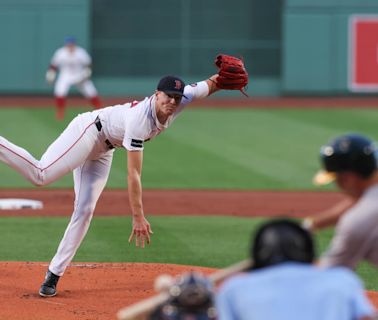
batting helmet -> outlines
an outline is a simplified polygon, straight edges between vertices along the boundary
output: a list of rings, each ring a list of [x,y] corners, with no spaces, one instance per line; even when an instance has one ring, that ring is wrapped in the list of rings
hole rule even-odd
[[[307,263],[312,263],[315,255],[314,243],[311,234],[297,223],[290,220],[283,219],[279,220],[274,220],[264,224],[257,230],[251,250],[251,255],[254,261],[253,269],[258,269],[289,261]]]
[[[338,137],[321,147],[320,154],[321,160],[324,170],[320,170],[314,177],[314,183],[318,185],[326,184],[333,181],[336,176],[335,174],[339,172],[349,171],[354,172],[365,178],[369,177],[377,168],[376,148],[373,142],[366,137],[358,134],[347,134]]]
[[[158,307],[152,314],[149,320],[211,320],[216,319],[216,314],[214,304],[214,296],[212,284],[207,278],[199,273],[191,272],[193,273],[186,274],[179,278],[169,291],[170,298],[168,302]]]

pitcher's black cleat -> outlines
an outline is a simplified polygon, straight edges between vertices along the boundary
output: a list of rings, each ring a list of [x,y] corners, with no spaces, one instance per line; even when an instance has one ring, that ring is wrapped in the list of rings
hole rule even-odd
[[[50,271],[48,270],[46,274],[45,279],[39,290],[39,295],[43,297],[52,297],[56,295],[56,286],[58,281],[60,277],[54,274]]]

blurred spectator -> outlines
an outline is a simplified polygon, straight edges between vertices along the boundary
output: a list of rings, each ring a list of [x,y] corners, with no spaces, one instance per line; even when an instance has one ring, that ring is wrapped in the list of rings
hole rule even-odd
[[[71,86],[75,86],[85,97],[89,99],[94,108],[100,108],[101,105],[96,88],[90,78],[92,73],[91,66],[91,58],[85,49],[76,45],[76,39],[71,36],[65,37],[64,46],[56,50],[53,56],[46,74],[46,80],[51,86],[55,80],[54,90],[55,102],[57,110],[56,115],[57,119],[62,120],[64,117],[64,110],[66,102],[66,97]],[[59,74],[56,80],[56,78],[58,71]]]
[[[216,297],[216,304],[219,320],[251,320],[255,319],[274,320],[291,319],[310,320],[331,320],[372,319],[375,315],[375,310],[366,297],[361,282],[353,272],[346,268],[340,267],[325,269],[319,268],[312,264],[315,256],[315,251],[312,237],[310,233],[293,221],[287,220],[273,220],[261,226],[257,232],[251,251],[251,255],[254,261],[254,266],[252,272],[232,277],[223,283]]]

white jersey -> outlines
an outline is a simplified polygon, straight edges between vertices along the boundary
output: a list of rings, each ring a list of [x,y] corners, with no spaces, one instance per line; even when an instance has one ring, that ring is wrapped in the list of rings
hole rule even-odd
[[[363,195],[358,202],[343,215],[336,227],[335,234],[329,249],[321,260],[321,265],[326,267],[338,265],[342,265],[354,269],[360,260],[365,260],[370,262],[378,267],[378,185],[374,185],[365,191]]]
[[[186,85],[183,92],[187,98],[182,99],[180,104],[164,124],[159,123],[155,109],[155,95],[142,101],[113,106],[84,113],[76,116],[62,133],[47,149],[40,160],[36,159],[26,150],[12,143],[5,138],[0,136],[0,160],[13,168],[34,184],[39,186],[46,185],[55,181],[66,174],[73,171],[76,197],[73,215],[55,256],[49,266],[49,270],[56,275],[61,276],[72,259],[87,231],[93,214],[96,203],[107,181],[111,166],[114,151],[114,147],[122,147],[128,150],[143,150],[144,142],[155,137],[171,125],[181,111],[194,99],[207,97],[210,89],[204,80],[198,84]]]
[[[75,46],[74,50],[70,50],[65,46],[58,49],[54,54],[51,61],[51,65],[59,69],[60,74],[70,79],[74,82],[75,79],[81,79],[83,75],[84,70],[92,63],[91,58],[85,49],[78,46]]]
[[[164,124],[159,123],[156,113],[155,102],[155,97],[154,95],[139,102],[137,101],[130,103],[108,107],[97,111],[102,125],[102,129],[106,138],[116,147],[123,147],[129,150],[143,150],[144,146],[144,142],[152,139],[169,127],[186,105],[194,99],[207,96],[208,92],[208,85],[204,81],[194,84],[185,86],[184,94],[187,98],[182,98],[181,104],[177,107],[175,111],[167,120]]]

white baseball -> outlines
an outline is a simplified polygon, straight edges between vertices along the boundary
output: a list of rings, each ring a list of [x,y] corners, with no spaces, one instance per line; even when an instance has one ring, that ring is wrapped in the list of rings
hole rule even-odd
[[[155,279],[154,286],[154,290],[157,292],[163,292],[168,291],[171,286],[172,286],[174,282],[174,278],[170,275],[166,274],[162,274]]]

